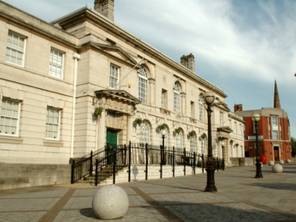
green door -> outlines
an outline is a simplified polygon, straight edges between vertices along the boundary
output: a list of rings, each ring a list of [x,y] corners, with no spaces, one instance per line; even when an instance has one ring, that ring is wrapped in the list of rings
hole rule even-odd
[[[113,130],[109,129],[107,129],[106,142],[107,143],[109,143],[111,149],[106,151],[106,155],[108,155],[109,153],[110,157],[108,159],[108,164],[112,164],[113,162],[113,156],[112,154],[114,153],[114,149],[118,150],[117,149],[117,139],[118,131]]]

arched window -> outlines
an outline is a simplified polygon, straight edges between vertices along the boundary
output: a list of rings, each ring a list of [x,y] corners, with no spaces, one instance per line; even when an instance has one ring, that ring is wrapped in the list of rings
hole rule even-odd
[[[139,71],[139,77],[138,90],[138,94],[139,100],[143,103],[147,103],[147,87],[148,89],[147,80],[147,73],[145,68],[141,68]]]
[[[180,132],[176,134],[176,148],[179,152],[182,151],[183,145],[183,136],[182,132]]]
[[[196,151],[195,142],[195,136],[191,136],[190,139],[190,152],[195,152]]]
[[[202,154],[206,154],[205,140],[206,139],[201,139],[201,150]]]
[[[140,126],[140,143],[145,145],[147,142],[149,145],[150,141],[150,129],[149,124],[145,121],[143,121]]]
[[[199,97],[199,120],[202,121],[203,121],[203,108],[204,110],[203,103],[203,97],[201,94]]]
[[[176,83],[175,82],[174,89],[174,110],[180,110],[180,88],[178,84]]]

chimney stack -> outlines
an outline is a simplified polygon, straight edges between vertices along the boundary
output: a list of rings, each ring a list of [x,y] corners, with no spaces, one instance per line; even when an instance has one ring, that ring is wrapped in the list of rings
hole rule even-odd
[[[94,9],[101,14],[110,20],[114,22],[114,0],[95,0],[95,4]]]
[[[189,53],[191,54],[186,56],[184,55],[182,56],[180,60],[181,64],[195,73],[195,59],[192,53]]]
[[[243,111],[243,105],[241,104],[235,104],[234,107],[234,113],[236,113],[238,111]]]

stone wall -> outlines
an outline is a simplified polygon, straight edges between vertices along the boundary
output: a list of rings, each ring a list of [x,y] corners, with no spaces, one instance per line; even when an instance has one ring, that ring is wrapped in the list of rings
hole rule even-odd
[[[242,158],[230,158],[230,162],[229,166],[231,167],[236,166],[247,166],[254,165],[255,163],[254,159],[253,157],[247,158],[249,157],[244,157]]]
[[[56,165],[52,164],[53,165],[41,164],[20,164],[0,163],[0,190],[34,186],[49,185],[59,184],[70,183],[71,177],[71,164]]]

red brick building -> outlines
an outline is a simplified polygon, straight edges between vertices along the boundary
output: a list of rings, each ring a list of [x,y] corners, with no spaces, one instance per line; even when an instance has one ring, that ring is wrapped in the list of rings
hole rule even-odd
[[[252,114],[258,113],[261,117],[258,124],[259,128],[259,132],[258,137],[259,140],[260,154],[265,156],[266,164],[270,161],[275,161],[284,160],[285,163],[287,159],[291,159],[290,140],[290,132],[289,121],[287,113],[282,109],[281,109],[278,91],[276,82],[275,81],[274,102],[274,108],[264,108],[257,110],[251,110],[243,111],[243,108],[241,104],[234,106],[234,112],[238,115],[243,117],[245,121],[245,157],[256,157],[256,140],[255,125],[252,120]]]

